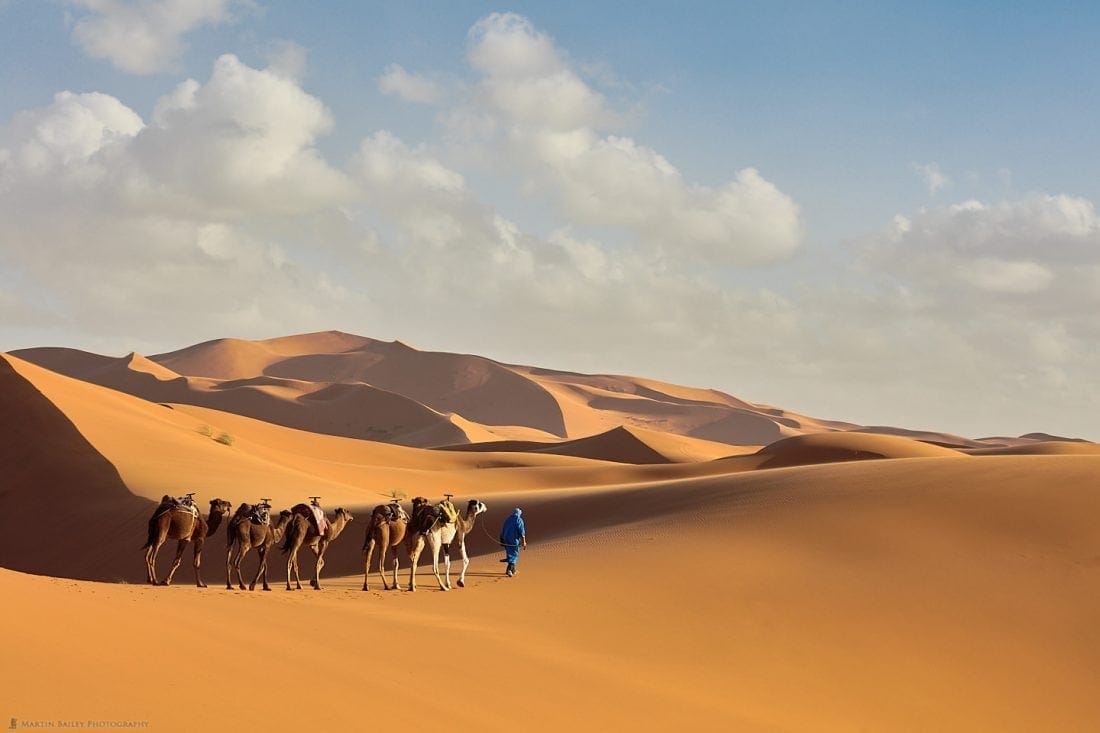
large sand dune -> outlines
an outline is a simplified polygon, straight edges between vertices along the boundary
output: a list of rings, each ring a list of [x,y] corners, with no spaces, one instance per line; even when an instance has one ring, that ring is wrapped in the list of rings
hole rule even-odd
[[[1100,716],[1093,687],[1100,672],[1100,524],[1100,449],[1090,443],[1029,438],[976,441],[955,436],[818,421],[710,391],[624,377],[577,375],[454,355],[435,355],[344,334],[322,333],[261,342],[217,341],[149,359],[133,354],[117,359],[67,350],[37,350],[0,358],[0,467],[0,590],[20,632],[9,637],[0,680],[17,720],[145,720],[149,730],[239,729],[242,715],[260,715],[265,730],[368,729],[390,723],[412,730],[595,729],[679,730],[1088,730]],[[193,587],[189,557],[170,589],[145,587],[140,545],[156,498],[188,491],[241,503],[269,495],[278,510],[318,493],[328,508],[347,506],[357,517],[327,554],[325,591],[285,592],[284,557],[273,556],[271,593],[224,590],[225,531],[208,539],[203,563],[207,589]],[[467,542],[473,558],[467,588],[443,594],[422,564],[417,594],[360,590],[365,515],[389,493],[483,499],[490,507]],[[323,414],[373,427],[372,416],[435,416],[405,432],[454,428],[463,435],[454,450],[431,450],[345,435],[321,425]],[[523,506],[532,543],[514,580],[502,577],[495,533],[513,506]],[[702,426],[743,419],[767,420],[774,438],[760,449],[698,439]],[[400,372],[425,363],[434,383],[409,396],[416,380]],[[142,399],[156,389],[172,390],[188,399]],[[276,419],[260,419],[256,405],[278,405]],[[239,700],[258,700],[260,711],[243,712]],[[300,427],[285,424],[296,409]]]
[[[624,426],[737,445],[763,445],[785,436],[855,427],[847,423],[811,418],[764,405],[755,405],[718,391],[689,388],[635,377],[578,374],[505,364],[477,356],[418,350],[399,341],[385,342],[338,332],[325,332],[259,341],[222,339],[147,358],[134,354],[115,358],[56,348],[27,349],[13,353],[20,358],[73,377],[136,395],[149,401],[195,404],[306,430],[424,447],[500,440],[582,439]],[[349,416],[371,414],[370,424]]]

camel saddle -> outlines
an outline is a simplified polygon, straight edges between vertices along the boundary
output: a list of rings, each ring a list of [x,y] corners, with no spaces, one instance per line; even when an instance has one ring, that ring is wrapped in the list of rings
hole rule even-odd
[[[266,525],[270,524],[270,513],[271,505],[267,504],[256,504],[258,505],[253,505],[249,516],[251,522],[262,525]]]
[[[386,522],[394,522],[402,519],[407,520],[408,516],[398,502],[395,501],[388,504],[380,505],[385,513],[384,518]]]
[[[440,520],[444,523],[454,523],[458,516],[458,510],[450,500],[446,499],[437,504],[440,510]]]
[[[190,512],[195,518],[199,518],[199,509],[194,503],[190,496],[178,497],[173,497],[168,495],[164,495],[158,508],[157,515],[163,514],[165,512],[177,510]]]
[[[422,504],[414,513],[411,524],[414,531],[418,533],[428,533],[440,518],[441,512],[438,506],[433,506],[429,504]]]
[[[296,504],[291,511],[296,514],[304,516],[310,523],[319,536],[323,535],[328,526],[328,522],[323,511],[318,505]]]

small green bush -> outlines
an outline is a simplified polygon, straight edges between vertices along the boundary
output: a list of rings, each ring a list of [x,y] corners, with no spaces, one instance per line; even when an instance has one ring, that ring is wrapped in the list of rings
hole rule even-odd
[[[233,436],[227,433],[222,433],[215,438],[216,442],[229,446],[233,444],[235,440]]]
[[[197,430],[198,433],[206,437],[213,437],[213,430],[207,425],[201,425]]]

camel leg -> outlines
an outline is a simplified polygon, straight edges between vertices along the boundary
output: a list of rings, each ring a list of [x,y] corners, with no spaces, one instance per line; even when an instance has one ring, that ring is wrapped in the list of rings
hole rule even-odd
[[[159,584],[156,575],[156,564],[160,549],[168,539],[169,531],[168,527],[162,524],[158,528],[156,536],[147,551],[146,556],[148,576],[149,583],[155,585]]]
[[[232,558],[234,546],[232,541],[230,541],[227,546],[226,565],[226,572],[227,578],[226,585],[226,589],[230,590],[234,589],[231,583],[232,569]]]
[[[374,540],[372,538],[367,544],[367,545],[363,552],[364,562],[364,581],[362,591],[369,591],[369,574],[370,564],[375,544]],[[380,568],[381,566],[381,558],[380,560]]]
[[[243,579],[242,567],[243,561],[251,549],[250,545],[242,544],[235,559],[234,566],[237,577],[239,589],[244,590],[245,586]]]
[[[411,593],[416,590],[415,582],[416,570],[421,552],[423,551],[425,542],[423,536],[418,536],[415,541],[415,544],[410,555],[410,579],[408,589]]]
[[[161,547],[166,539],[158,536],[154,543],[147,549],[146,558],[148,577],[149,584],[157,585],[158,583],[156,576],[156,561]]]
[[[386,582],[384,565],[388,548],[388,543],[381,543],[380,548],[380,555],[378,563],[379,574],[382,581],[384,590],[389,590]]]
[[[398,581],[399,559],[399,553],[396,547],[394,549],[393,572],[392,580],[393,580],[392,586],[385,589],[389,590],[392,589],[396,590],[399,588]],[[383,574],[383,581],[385,584],[385,579]]]
[[[441,590],[446,591],[450,589],[445,585],[439,569],[440,539],[434,535],[429,538],[430,548],[432,556],[432,569]]]
[[[295,544],[290,550],[287,565],[287,590],[301,589],[300,578],[298,571],[297,555],[300,548],[300,544]],[[294,574],[296,584],[296,588],[292,588],[290,582],[292,570]]]
[[[176,555],[172,565],[165,579],[161,584],[166,586],[171,584],[174,575],[182,561],[182,557],[190,540],[186,539],[182,539],[178,541]]]
[[[262,573],[264,576],[264,585],[266,590],[267,583],[266,580],[266,552],[264,547],[260,546],[258,549],[259,565],[254,577],[249,586],[249,591],[254,591],[257,582],[258,582]]]
[[[467,552],[464,539],[463,537],[459,543],[460,552],[462,563],[462,569],[457,583],[459,587],[465,587],[464,581],[467,569],[470,561]]]
[[[320,543],[314,552],[316,556],[314,577],[311,583],[315,590],[321,590],[320,579],[320,574],[325,562],[323,558],[324,553],[327,548],[327,544],[323,543]]]
[[[441,549],[444,557],[445,576],[445,589],[448,590],[452,589],[450,578],[450,567],[451,563],[450,552],[450,548],[449,544],[444,544]]]
[[[263,569],[262,578],[262,591],[272,591],[268,583],[267,572],[267,559],[266,557],[269,547],[265,547],[263,550],[263,556],[262,565]]]
[[[193,566],[196,584],[197,587],[204,588],[208,586],[203,581],[201,575],[201,556],[205,541],[204,536],[194,541],[193,558]]]

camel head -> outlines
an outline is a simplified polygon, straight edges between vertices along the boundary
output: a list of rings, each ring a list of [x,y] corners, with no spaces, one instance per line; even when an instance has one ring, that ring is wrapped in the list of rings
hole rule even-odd
[[[479,500],[474,499],[469,501],[467,505],[466,514],[468,516],[476,516],[487,511],[487,506]]]
[[[274,542],[276,543],[281,542],[287,526],[288,526],[293,514],[290,510],[284,509],[278,514],[278,519],[274,524],[272,528],[274,533]]]
[[[215,498],[210,501],[210,511],[207,530],[211,535],[219,526],[223,519],[230,516],[232,509],[232,504],[228,501]]]
[[[337,521],[343,515],[345,522],[349,523],[353,521],[354,517],[350,511],[342,508],[337,508],[335,511]]]

